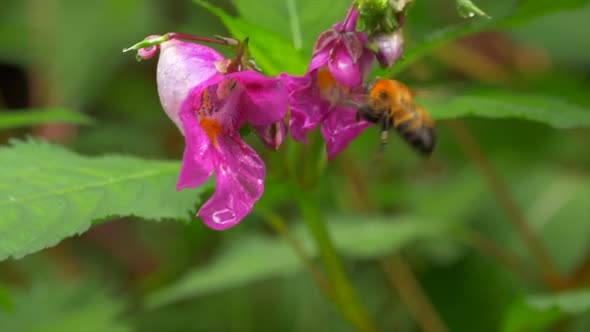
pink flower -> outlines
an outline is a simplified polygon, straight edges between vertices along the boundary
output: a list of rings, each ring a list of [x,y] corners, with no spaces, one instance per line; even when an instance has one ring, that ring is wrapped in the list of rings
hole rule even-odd
[[[326,141],[328,158],[331,159],[350,144],[352,140],[371,124],[363,120],[357,121],[356,110],[349,101],[357,99],[362,91],[362,85],[374,62],[374,54],[367,48],[367,38],[365,33],[355,31],[358,18],[358,13],[352,6],[345,21],[335,24],[333,28],[322,33],[316,42],[311,62],[307,72],[304,76],[298,77],[282,74],[282,78],[289,93],[291,109],[290,132],[294,139],[305,142],[307,132],[314,129],[321,123],[322,127],[322,134]]]
[[[264,188],[265,166],[258,154],[242,140],[238,130],[247,123],[255,127],[256,131],[262,133],[263,141],[275,148],[281,142],[280,123],[285,115],[288,105],[288,96],[279,79],[267,77],[253,70],[227,72],[231,65],[231,60],[226,59],[215,50],[202,45],[172,39],[161,44],[157,73],[158,91],[163,108],[185,137],[186,145],[177,189],[192,188],[202,185],[215,171],[216,177],[216,192],[201,208],[197,214],[210,228],[221,230],[234,226],[250,213],[255,203],[262,195]],[[277,128],[279,133],[263,135],[272,132],[271,128]]]

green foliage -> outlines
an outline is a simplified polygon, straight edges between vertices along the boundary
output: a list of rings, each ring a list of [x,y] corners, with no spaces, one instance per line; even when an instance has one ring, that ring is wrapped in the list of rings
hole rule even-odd
[[[478,7],[470,0],[456,0],[457,9],[460,15],[464,18],[473,18],[477,16],[486,17],[486,18],[490,18],[483,10]]]
[[[81,113],[67,110],[65,109],[52,109],[16,110],[4,111],[0,112],[0,130],[13,128],[30,126],[48,123],[62,122],[74,124],[90,124],[94,121],[89,117]]]
[[[3,311],[8,311],[13,309],[14,307],[13,300],[4,286],[4,285],[0,284],[0,311],[5,310]]]
[[[586,313],[590,313],[590,290],[586,289],[572,291],[548,295],[529,296],[513,305],[508,313],[504,326],[503,331],[508,332],[535,331],[542,331],[551,324],[568,316],[575,315],[580,315]]]
[[[303,264],[294,253],[292,249],[284,240],[266,237],[259,234],[248,234],[236,239],[209,265],[191,271],[171,286],[159,290],[149,296],[147,302],[150,307],[158,307],[187,298],[211,293],[257,281],[290,274],[303,268]],[[369,259],[390,254],[416,240],[440,236],[450,230],[445,224],[422,220],[414,217],[375,218],[360,216],[356,218],[348,216],[339,218],[330,218],[330,233],[338,252],[346,257],[356,259]],[[303,223],[298,223],[293,232],[310,256],[316,257],[318,253],[309,234],[305,231]]]
[[[441,45],[466,36],[485,31],[508,28],[518,26],[555,12],[574,9],[590,3],[588,0],[566,0],[562,1],[546,0],[541,1],[531,0],[523,0],[512,13],[501,18],[488,20],[483,20],[467,25],[447,27],[433,33],[426,37],[414,47],[404,52],[404,60],[397,63],[393,70],[394,73],[399,73]]]
[[[137,39],[138,35],[147,35],[154,32],[147,29],[156,22],[158,17],[153,6],[146,6],[143,0],[112,0],[84,3],[74,0],[59,0],[52,2],[42,2],[28,7],[26,2],[14,1],[4,4],[0,17],[0,33],[3,43],[10,51],[2,55],[25,66],[29,65],[38,66],[39,72],[47,78],[47,89],[51,90],[50,95],[68,105],[80,105],[95,97],[97,92],[116,71],[116,66],[124,60],[118,55],[123,46],[131,40]],[[18,24],[10,23],[17,20]]]
[[[379,127],[371,128],[354,140],[344,153],[328,163],[319,131],[309,135],[307,146],[287,139],[277,153],[265,150],[254,135],[244,135],[266,162],[265,194],[255,207],[284,219],[303,248],[329,280],[357,295],[359,305],[325,296],[290,245],[263,223],[255,212],[236,228],[221,233],[208,229],[200,223],[150,223],[124,220],[98,226],[83,238],[67,241],[50,251],[42,250],[109,218],[130,216],[146,219],[193,219],[197,205],[215,189],[210,182],[194,191],[175,191],[184,143],[182,137],[160,108],[154,75],[157,59],[136,64],[132,56],[122,56],[120,50],[134,40],[170,31],[207,36],[230,34],[239,39],[248,38],[253,57],[267,75],[305,73],[317,35],[343,19],[351,1],[313,0],[197,0],[184,2],[113,0],[85,3],[69,0],[7,0],[0,13],[0,108],[19,108],[37,104],[43,112],[0,112],[0,130],[62,121],[80,126],[94,122],[83,114],[92,114],[96,125],[65,133],[67,148],[38,141],[13,141],[12,132],[62,138],[61,132],[20,130],[0,132],[0,152],[0,283],[0,331],[131,331],[129,321],[141,332],[230,331],[355,331],[346,317],[365,310],[381,331],[415,332],[425,318],[413,315],[400,291],[383,268],[383,259],[395,252],[410,266],[417,282],[450,332],[544,331],[557,327],[565,332],[589,331],[590,292],[572,281],[587,265],[590,233],[590,155],[588,151],[590,116],[588,39],[590,0],[472,0],[493,19],[461,20],[453,4],[473,5],[469,0],[414,0],[403,28],[408,51],[392,72],[381,71],[381,76],[395,77],[410,85],[441,87],[416,97],[438,120],[462,118],[491,167],[484,170],[464,152],[466,143],[457,139],[452,127],[439,120],[436,152],[426,161],[392,132],[390,143],[376,161]],[[554,294],[523,238],[509,222],[513,214],[521,214],[571,291]],[[302,218],[307,212],[295,203],[309,193],[309,209],[329,218],[327,226],[339,258],[322,257]],[[97,282],[77,284],[72,279],[91,275],[119,287],[117,300]],[[514,202],[516,212],[506,211],[498,202],[497,185],[508,188],[502,199]],[[487,30],[500,32],[480,35],[434,52],[437,47]],[[499,67],[502,80],[487,79],[482,73]],[[46,266],[62,272],[61,278],[47,278]],[[341,259],[346,273],[329,273]],[[39,252],[19,260],[5,259]],[[546,295],[529,296],[532,289]],[[432,61],[418,61],[432,54]]]
[[[433,117],[437,119],[445,119],[460,118],[468,116],[476,116],[488,118],[513,118],[543,123],[556,128],[562,129],[569,128],[590,127],[590,110],[582,107],[548,95],[516,94],[503,90],[484,89],[476,90],[452,97],[447,96],[442,100],[436,98],[426,99],[424,103],[432,113]]]
[[[247,21],[258,25],[266,29],[280,34],[284,37],[288,37],[292,44],[297,50],[302,49],[308,57],[315,43],[317,36],[323,31],[330,28],[332,23],[340,21],[344,18],[347,9],[350,4],[346,1],[289,0],[261,0],[257,1],[241,0],[230,0],[242,18]],[[268,13],[265,15],[258,15],[262,12]]]
[[[64,238],[86,231],[94,221],[116,216],[133,216],[158,220],[166,218],[185,219],[198,201],[199,195],[209,186],[201,186],[198,190],[175,192],[175,182],[180,166],[178,162],[160,161],[148,161],[124,156],[84,157],[73,153],[61,147],[37,141],[22,142],[18,141],[0,149],[0,173],[3,177],[0,193],[0,235],[0,260],[12,256],[17,258],[55,244]]]
[[[258,25],[250,23],[240,18],[233,17],[227,14],[221,9],[201,0],[192,0],[196,3],[210,11],[213,14],[220,18],[235,38],[242,40],[249,37],[249,48],[255,61],[264,71],[267,75],[278,75],[279,73],[287,71],[293,74],[304,74],[307,64],[307,60],[299,50],[295,49],[294,45],[285,37],[272,31]]]
[[[87,283],[83,284],[73,283],[53,285],[37,281],[27,290],[21,290],[12,292],[14,299],[14,309],[7,312],[0,311],[0,325],[4,331],[19,332],[52,332],[56,331],[69,332],[87,331],[92,332],[131,332],[129,325],[121,321],[120,317],[123,312],[125,305],[123,301],[112,298],[108,291],[97,283]]]
[[[551,0],[521,0],[516,7],[514,13],[500,22],[499,21],[499,26],[503,28],[524,24],[545,15],[551,14],[562,11],[570,11],[588,5],[590,1],[586,0],[563,0],[559,1]]]

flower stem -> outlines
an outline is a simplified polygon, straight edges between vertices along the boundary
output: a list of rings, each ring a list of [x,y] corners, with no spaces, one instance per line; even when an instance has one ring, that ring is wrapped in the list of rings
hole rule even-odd
[[[240,42],[234,39],[230,38],[211,38],[185,34],[173,32],[170,32],[160,36],[145,39],[137,43],[130,47],[122,50],[126,52],[134,50],[136,51],[145,48],[156,46],[166,41],[173,39],[180,39],[196,41],[213,44],[232,46],[236,46],[240,44]]]
[[[408,265],[398,253],[380,261],[390,281],[395,286],[404,302],[415,317],[418,317],[417,321],[423,331],[430,332],[447,332],[449,330],[441,319]]]
[[[465,229],[458,234],[458,240],[459,240],[469,245],[495,260],[498,264],[502,265],[525,280],[529,280],[535,282],[539,281],[522,259],[506,250],[477,231],[470,229]]]
[[[319,269],[309,256],[300,241],[299,241],[293,236],[283,219],[275,213],[267,209],[258,206],[255,211],[258,215],[280,235],[282,236],[293,249],[295,253],[308,269],[311,273],[322,290],[330,299],[335,300],[334,289],[332,285],[322,270]]]
[[[293,41],[294,46],[296,50],[300,50],[302,47],[302,37],[300,25],[299,18],[296,7],[296,0],[287,0],[287,7],[290,19],[290,23]]]
[[[565,281],[557,269],[554,263],[531,227],[523,212],[517,204],[503,181],[491,164],[481,149],[478,143],[462,121],[454,120],[448,123],[454,135],[466,154],[471,158],[484,177],[487,181],[501,207],[505,210],[509,220],[524,243],[529,249],[538,262],[541,268],[545,283],[549,288],[556,289],[560,289]]]
[[[403,259],[399,253],[392,256],[388,257],[379,260],[380,266],[388,276],[388,280],[392,287],[398,291],[404,304],[411,313],[419,326],[426,332],[436,332],[449,331],[433,304],[406,262]],[[362,178],[362,173],[356,164],[355,160],[345,151],[340,156],[340,165],[344,174],[355,194],[353,201],[357,203],[356,209],[360,212],[364,213],[373,212],[372,204],[369,198],[367,184]]]
[[[172,38],[179,39],[190,40],[213,44],[225,45],[232,46],[236,46],[240,44],[238,40],[231,38],[227,38],[221,37],[213,38],[197,36],[173,32],[166,33],[169,39],[174,39]]]
[[[366,312],[361,305],[356,295],[339,257],[330,238],[325,221],[317,207],[316,203],[311,200],[308,192],[298,192],[297,197],[298,203],[306,223],[316,242],[330,278],[334,286],[336,303],[343,314],[356,327],[358,331],[367,332],[373,332],[378,330]]]

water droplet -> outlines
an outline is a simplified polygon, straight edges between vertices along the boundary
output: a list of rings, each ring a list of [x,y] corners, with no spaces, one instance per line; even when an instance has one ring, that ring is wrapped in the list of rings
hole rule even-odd
[[[471,18],[475,17],[475,13],[473,12],[469,12],[467,16],[470,18]]]
[[[227,208],[215,212],[213,213],[212,218],[215,223],[222,225],[235,222],[237,217],[235,212],[231,209]]]

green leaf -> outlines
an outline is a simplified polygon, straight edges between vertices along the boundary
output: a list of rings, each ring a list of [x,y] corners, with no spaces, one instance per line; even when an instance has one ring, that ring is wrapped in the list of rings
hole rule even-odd
[[[176,192],[175,186],[181,163],[172,161],[149,161],[131,157],[118,156],[86,157],[78,155],[59,146],[37,141],[15,141],[11,146],[0,149],[0,242],[0,260],[12,256],[17,258],[55,244],[67,237],[84,232],[91,226],[91,222],[114,216],[133,216],[158,220],[166,218],[188,219],[190,212],[198,202],[199,194],[210,187],[205,185],[196,190]]]
[[[550,14],[562,11],[569,11],[577,9],[590,3],[590,0],[562,0],[558,1],[554,0],[521,0],[513,14],[497,23],[500,28],[512,27],[524,24],[541,17]]]
[[[12,299],[8,292],[4,286],[4,285],[0,284],[0,310],[1,312],[3,308],[5,311],[9,311],[13,309],[14,309],[14,304]]]
[[[556,294],[530,296],[512,306],[509,311],[505,319],[503,331],[508,332],[535,331],[541,331],[553,323],[568,316],[574,315],[578,315],[590,312],[590,289],[583,289]]]
[[[221,19],[224,24],[235,38],[242,40],[249,36],[249,48],[256,63],[263,69],[265,73],[272,76],[277,75],[282,72],[288,72],[292,74],[301,74],[305,73],[307,66],[308,58],[304,56],[301,51],[296,50],[293,44],[288,39],[281,35],[255,24],[246,21],[240,18],[230,16],[221,9],[201,0],[192,0],[197,4],[205,8]]]
[[[81,113],[59,108],[52,108],[50,109],[39,109],[17,110],[3,110],[0,114],[0,130],[20,127],[24,127],[42,124],[59,122],[75,124],[90,124],[94,121],[89,117]]]
[[[183,299],[206,294],[268,278],[289,274],[301,269],[303,265],[293,252],[292,248],[284,240],[250,233],[232,241],[231,245],[210,264],[196,269],[188,273],[176,283],[153,293],[147,299],[147,305],[152,308],[162,306]],[[436,236],[448,230],[448,226],[442,223],[426,222],[421,219],[411,217],[381,218],[360,217],[356,218],[347,217],[345,218],[333,218],[330,225],[331,236],[339,253],[345,256],[360,259],[368,259],[388,254],[395,251],[416,239]],[[311,257],[316,257],[318,254],[311,238],[302,223],[298,223],[294,233]]]
[[[474,4],[473,4],[471,0],[456,0],[457,9],[460,15],[464,18],[473,18],[477,16],[486,17],[486,18],[490,18],[486,13]]]
[[[314,45],[317,38],[321,32],[330,28],[335,23],[344,19],[350,2],[344,1],[320,0],[260,0],[256,1],[246,0],[230,0],[236,8],[241,18],[249,22],[254,22],[262,27],[288,38],[294,46],[299,46],[299,42],[306,55],[310,53]],[[260,15],[260,13],[265,13],[265,15]]]
[[[590,127],[590,110],[554,97],[544,95],[518,94],[500,90],[478,90],[465,95],[456,96],[446,100],[438,100],[434,97],[420,101],[432,114],[435,119],[448,119],[469,116],[475,116],[489,118],[515,118],[543,123],[553,127],[563,129],[567,128]]]
[[[393,69],[393,73],[399,73],[415,62],[422,58],[436,48],[444,44],[462,37],[485,31],[514,27],[534,20],[548,14],[560,11],[576,9],[589,3],[590,0],[565,0],[561,1],[549,0],[522,0],[515,10],[510,14],[499,19],[485,20],[481,20],[468,25],[447,27],[435,32],[428,36],[415,47],[407,50],[404,54],[403,61],[398,62]],[[387,76],[387,74],[381,74],[381,76]]]
[[[93,332],[130,332],[132,328],[126,323],[121,322],[119,316],[123,313],[124,307],[123,303],[111,297],[109,293],[97,283],[84,284],[51,282],[35,282],[29,290],[13,291],[14,303],[14,310],[7,312],[0,311],[0,325],[3,331],[20,332],[51,332],[55,331],[70,332],[88,331]]]

